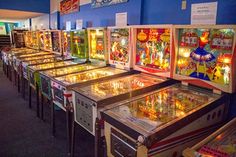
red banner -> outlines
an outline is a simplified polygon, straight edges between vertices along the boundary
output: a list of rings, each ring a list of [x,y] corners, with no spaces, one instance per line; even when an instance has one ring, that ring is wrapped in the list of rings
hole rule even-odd
[[[79,2],[81,1],[77,0],[64,0],[60,2],[60,13],[61,15],[65,14],[69,14],[70,13],[79,11]]]

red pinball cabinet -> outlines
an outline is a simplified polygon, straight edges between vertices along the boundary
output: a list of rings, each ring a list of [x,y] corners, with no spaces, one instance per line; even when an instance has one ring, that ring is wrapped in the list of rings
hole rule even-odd
[[[234,92],[235,82],[234,84],[235,76],[234,72],[235,66],[234,60],[235,54],[235,26],[174,26],[175,67],[173,77],[182,82],[174,85],[138,96],[131,99],[109,105],[101,114],[105,122],[104,127],[107,149],[107,156],[111,157],[118,156],[141,157],[176,157],[181,156],[184,149],[193,145],[200,141],[223,124],[227,118],[229,102],[229,93]]]

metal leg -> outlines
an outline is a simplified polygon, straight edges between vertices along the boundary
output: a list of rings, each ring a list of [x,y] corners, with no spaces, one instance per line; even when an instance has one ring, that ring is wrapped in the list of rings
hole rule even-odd
[[[18,92],[20,92],[20,78],[19,74],[17,74],[17,78],[18,82],[17,80],[18,84]]]
[[[71,156],[73,157],[74,156],[74,152],[75,140],[75,124],[74,119],[74,115],[72,112],[72,128],[71,132],[72,130],[71,139]]]
[[[7,64],[6,69],[7,79],[9,76],[8,72],[9,68],[8,70],[8,66]]]
[[[44,97],[42,93],[40,93],[41,99],[40,108],[41,106],[41,119],[44,120]]]
[[[28,86],[29,92],[28,90],[29,94],[29,108],[32,108],[31,102],[32,94],[32,89],[29,82],[28,81]]]
[[[98,117],[97,119],[96,117],[95,126],[95,157],[100,157],[101,155],[101,148],[100,150],[101,146],[101,127],[99,121]]]
[[[10,65],[9,68],[9,80],[12,81],[12,69]]]
[[[67,125],[67,133],[68,147],[68,156],[71,157],[72,157],[73,153],[72,155],[72,142],[73,144],[72,140],[73,142],[72,137],[72,128],[73,124],[71,123],[74,123],[73,118],[73,116],[69,109],[67,109],[66,112],[66,117],[67,123],[66,121]]]
[[[39,104],[39,87],[37,83],[36,85],[36,105],[37,117],[41,118],[40,117]]]
[[[16,76],[16,71],[14,69],[14,84],[16,87],[16,79],[17,81]]]
[[[25,81],[24,77],[21,76],[22,86],[22,96],[24,100],[25,98]]]
[[[50,101],[51,111],[51,130],[52,128],[51,132],[52,130],[52,135],[55,136],[55,107],[52,99],[52,97]]]

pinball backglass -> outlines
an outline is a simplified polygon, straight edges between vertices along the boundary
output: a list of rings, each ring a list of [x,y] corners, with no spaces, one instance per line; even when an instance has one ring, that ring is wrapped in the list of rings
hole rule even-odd
[[[235,38],[235,26],[229,26],[225,25],[223,26],[176,26],[176,48],[176,66],[175,72],[179,79],[189,81],[198,79],[207,84],[213,86],[217,89],[227,92],[231,92],[234,90],[233,83],[235,77],[233,73],[234,56]]]
[[[137,70],[152,74],[161,76],[170,77],[171,67],[171,61],[173,60],[172,47],[172,26],[170,25],[150,25],[146,26],[145,25],[141,26],[135,26],[131,29],[133,29],[133,54],[134,69]]]
[[[102,61],[107,60],[107,40],[106,35],[107,32],[105,28],[89,28],[88,30],[88,34],[89,54],[89,58],[91,61],[94,60],[100,60]]]
[[[132,46],[131,33],[131,28],[129,27],[108,27],[108,44],[109,60],[109,64],[113,65],[118,68],[125,69],[130,69],[132,64],[131,57],[132,53],[132,49],[131,44]]]

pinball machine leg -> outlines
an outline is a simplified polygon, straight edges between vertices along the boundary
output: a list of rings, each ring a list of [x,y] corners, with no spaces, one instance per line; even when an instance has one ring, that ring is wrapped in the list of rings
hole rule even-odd
[[[101,157],[102,152],[101,149],[101,127],[99,122],[99,118],[96,118],[95,125],[95,157]]]
[[[12,81],[12,69],[10,65],[9,68],[9,80]]]
[[[9,77],[8,74],[8,65],[6,65],[6,73],[7,79]]]
[[[52,136],[55,136],[55,106],[53,102],[52,98],[50,99],[51,113],[51,126]]]
[[[16,87],[17,83],[17,77],[15,69],[14,71],[14,84]]]
[[[31,110],[32,106],[31,102],[32,94],[32,89],[30,85],[30,83],[28,83],[29,94],[28,92],[29,96],[29,107]]]
[[[72,130],[73,124],[71,123],[75,123],[71,120],[73,120],[73,118],[72,114],[68,108],[66,111],[66,116],[67,130],[67,137],[68,143],[67,141],[68,147],[68,155],[69,157],[73,157],[72,148],[72,142],[73,144],[72,140],[73,142],[72,137]]]
[[[36,105],[37,117],[40,118],[39,104],[39,87],[37,83],[36,84]]]
[[[20,78],[19,74],[17,74],[17,78],[18,86],[18,94],[20,91]]]
[[[71,124],[72,124],[71,133],[71,156],[73,157],[74,156],[74,152],[75,140],[75,129],[74,116],[73,112],[71,112],[72,119]]]
[[[40,93],[41,99],[40,108],[41,106],[41,118],[44,122],[44,97],[42,93]]]
[[[25,98],[25,81],[24,77],[20,77],[22,78],[22,96],[24,100]]]

